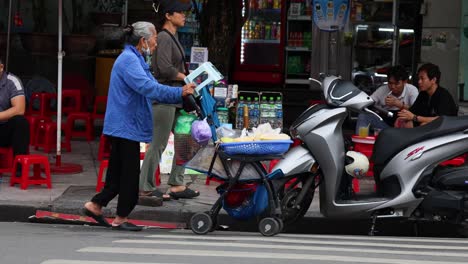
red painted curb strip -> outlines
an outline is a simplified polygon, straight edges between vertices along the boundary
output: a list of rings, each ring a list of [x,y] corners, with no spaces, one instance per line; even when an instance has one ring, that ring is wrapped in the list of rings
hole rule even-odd
[[[81,221],[95,223],[97,222],[93,219],[86,216],[69,214],[37,210],[35,217],[40,218],[50,217],[64,220]],[[176,223],[160,222],[147,220],[143,220],[129,219],[129,223],[130,222],[136,225],[149,227],[153,227],[167,229],[178,229],[187,227],[185,223],[181,223],[175,222]],[[112,222],[114,218],[106,218],[108,222]]]

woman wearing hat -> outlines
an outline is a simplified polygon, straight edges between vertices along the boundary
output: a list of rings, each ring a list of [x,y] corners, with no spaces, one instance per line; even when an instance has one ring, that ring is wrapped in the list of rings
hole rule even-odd
[[[183,48],[178,39],[177,32],[178,28],[183,27],[186,19],[185,12],[191,9],[191,5],[189,1],[170,0],[163,0],[159,1],[154,1],[154,8],[157,13],[159,21],[156,24],[158,31],[158,47],[153,58],[153,64],[154,74],[160,83],[175,86],[183,85],[187,72],[185,65],[185,56]],[[184,198],[193,198],[199,196],[199,192],[188,188],[184,183],[184,167],[176,165],[174,160],[168,182],[169,188],[169,196],[157,190],[154,179],[154,175],[160,162],[162,154],[167,145],[169,137],[175,123],[177,107],[173,105],[169,105],[158,103],[153,103],[153,139],[147,152],[144,160],[140,174],[140,196],[152,196],[161,197],[166,200],[171,198],[175,199]]]

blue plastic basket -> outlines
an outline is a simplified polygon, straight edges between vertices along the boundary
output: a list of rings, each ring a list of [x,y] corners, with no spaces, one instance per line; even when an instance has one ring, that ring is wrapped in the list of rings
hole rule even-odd
[[[259,141],[239,142],[221,143],[220,147],[226,154],[231,155],[279,155],[284,153],[288,150],[290,145],[294,142],[290,140],[269,140],[267,141]]]

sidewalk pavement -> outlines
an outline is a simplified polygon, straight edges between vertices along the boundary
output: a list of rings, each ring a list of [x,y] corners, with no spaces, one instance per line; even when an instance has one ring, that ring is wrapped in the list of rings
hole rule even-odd
[[[99,167],[97,156],[99,142],[72,141],[72,152],[62,152],[62,162],[83,165],[83,172],[76,174],[52,174],[52,189],[48,189],[45,185],[37,186],[32,184],[25,190],[21,190],[18,185],[9,187],[10,174],[2,174],[0,186],[0,221],[28,221],[29,217],[35,215],[36,210],[40,210],[67,214],[80,215],[83,204],[95,194],[95,189]],[[186,181],[191,182],[190,188],[200,191],[201,195],[193,199],[184,199],[165,201],[162,206],[154,207],[137,205],[135,209],[129,217],[131,219],[186,224],[193,213],[208,211],[219,196],[215,189],[219,183],[212,181],[210,185],[205,185],[206,175],[201,174],[197,175],[186,175]],[[117,199],[114,199],[104,210],[104,215],[111,218],[115,215]],[[168,174],[161,174],[162,185],[157,188],[165,192],[168,187],[166,183],[168,178]],[[31,153],[36,154],[48,155],[51,164],[55,162],[55,153],[46,154],[41,151],[37,151],[31,148]],[[318,199],[314,199],[314,203],[309,212],[318,214]]]

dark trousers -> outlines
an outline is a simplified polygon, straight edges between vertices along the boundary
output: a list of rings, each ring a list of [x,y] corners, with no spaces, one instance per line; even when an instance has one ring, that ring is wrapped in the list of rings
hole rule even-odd
[[[114,198],[118,195],[117,215],[121,217],[127,217],[135,207],[138,201],[140,164],[140,151],[139,142],[121,138],[108,136],[111,143],[111,151],[109,161],[109,166],[107,170],[105,185],[101,192],[95,195],[91,200],[91,201],[104,207]]]
[[[12,147],[14,155],[21,155],[29,153],[29,143],[30,135],[29,124],[25,117],[20,115],[11,118],[5,123],[0,123],[0,147]]]

